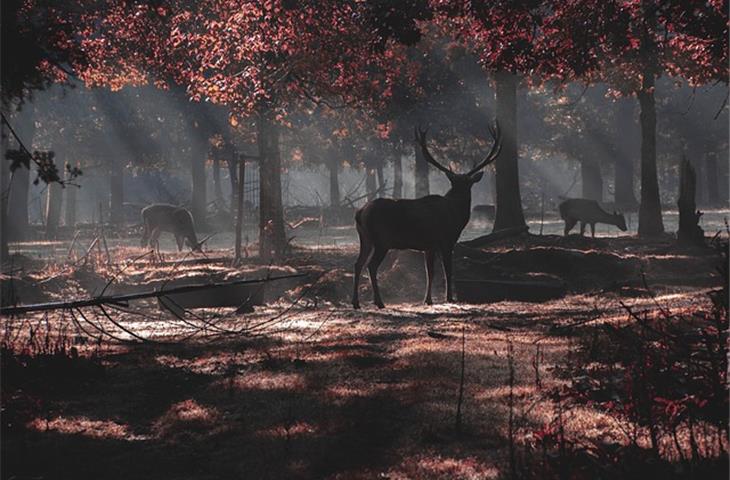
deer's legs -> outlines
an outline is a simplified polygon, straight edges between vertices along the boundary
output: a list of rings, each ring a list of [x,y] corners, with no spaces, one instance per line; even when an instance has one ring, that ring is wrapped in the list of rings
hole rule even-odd
[[[452,249],[444,249],[441,253],[442,261],[444,272],[446,287],[446,298],[449,303],[453,302],[452,272]]]
[[[577,222],[578,221],[573,219],[569,218],[565,219],[565,223],[564,234],[566,237],[569,233],[571,229],[572,230]]]
[[[584,236],[586,223],[582,221],[580,223],[580,235],[583,236]]]
[[[146,224],[144,226],[143,233],[141,241],[141,247],[143,248],[147,246],[149,240],[150,230]]]
[[[384,308],[384,304],[380,295],[377,279],[377,269],[387,253],[387,249],[375,247],[374,251],[368,263],[369,274],[373,291],[375,305],[380,308]]]
[[[153,248],[157,255],[158,259],[162,260],[160,252],[159,242],[159,238],[161,231],[158,227],[152,230],[149,241],[149,245]]]
[[[432,305],[432,298],[431,293],[432,289],[433,273],[434,262],[435,252],[432,250],[428,250],[424,252],[425,265],[427,277],[426,294],[424,299],[424,303],[428,305]]]
[[[372,247],[361,236],[360,241],[360,252],[355,264],[353,293],[352,300],[353,307],[356,309],[360,309],[359,298],[359,285],[362,269],[368,260],[368,258],[372,252]]]
[[[178,235],[175,235],[175,239],[178,247],[178,251],[181,252],[184,244],[184,238]]]
[[[595,238],[595,223],[591,223],[590,225],[592,238]]]

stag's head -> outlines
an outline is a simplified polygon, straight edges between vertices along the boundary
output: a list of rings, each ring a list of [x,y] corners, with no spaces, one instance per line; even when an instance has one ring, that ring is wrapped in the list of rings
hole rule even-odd
[[[435,160],[428,150],[426,142],[426,135],[427,131],[419,128],[415,128],[415,136],[417,144],[420,145],[423,155],[426,161],[444,173],[451,183],[452,191],[459,192],[469,192],[474,184],[480,181],[483,176],[483,169],[495,160],[499,154],[501,149],[501,135],[498,123],[496,123],[494,128],[489,126],[489,132],[494,142],[487,156],[470,170],[466,173],[457,173]]]
[[[615,211],[613,213],[616,222],[616,226],[622,231],[627,231],[627,227],[624,215]]]

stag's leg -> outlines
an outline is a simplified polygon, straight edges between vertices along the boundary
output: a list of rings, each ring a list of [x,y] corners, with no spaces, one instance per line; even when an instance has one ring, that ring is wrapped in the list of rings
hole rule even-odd
[[[178,235],[175,235],[175,239],[178,247],[178,251],[181,252],[184,245],[184,238]]]
[[[377,270],[382,261],[387,253],[388,249],[383,249],[376,246],[368,264],[369,273],[373,291],[375,305],[380,308],[384,308],[384,304],[380,295],[377,279]]]
[[[360,252],[355,264],[354,275],[354,283],[352,300],[352,304],[355,309],[360,309],[359,298],[359,285],[362,269],[367,262],[373,250],[371,244],[360,233]]]
[[[583,236],[584,236],[586,223],[582,221],[580,223],[580,235]]]
[[[149,241],[150,246],[153,248],[156,253],[157,258],[162,262],[162,257],[160,252],[159,241],[159,237],[162,231],[158,228],[154,228],[151,233]]]
[[[444,249],[441,253],[445,279],[446,285],[446,298],[449,303],[453,302],[452,270],[452,253],[453,253],[451,249]]]
[[[591,223],[590,225],[592,238],[595,238],[595,223]]]
[[[143,228],[143,232],[141,242],[141,247],[143,248],[147,246],[149,240],[150,230],[150,229],[146,223],[145,223]]]
[[[571,229],[572,230],[577,222],[577,220],[570,218],[566,219],[565,218],[565,223],[564,234],[566,237],[569,233]]]
[[[424,303],[428,305],[432,305],[432,298],[431,293],[432,289],[433,273],[434,262],[435,252],[432,250],[428,250],[424,252],[425,265],[427,277],[426,294],[424,299]]]

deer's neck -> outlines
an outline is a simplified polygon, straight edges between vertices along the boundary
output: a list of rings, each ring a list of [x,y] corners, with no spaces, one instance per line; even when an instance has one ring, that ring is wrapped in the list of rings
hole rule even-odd
[[[459,224],[463,224],[462,228],[468,223],[471,209],[471,191],[469,190],[465,192],[451,188],[444,196],[453,206],[454,219],[457,220]]]

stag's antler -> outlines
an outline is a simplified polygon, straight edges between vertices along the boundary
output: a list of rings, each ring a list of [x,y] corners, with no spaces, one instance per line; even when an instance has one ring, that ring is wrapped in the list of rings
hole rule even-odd
[[[498,122],[495,122],[495,126],[494,129],[491,125],[488,127],[490,134],[494,140],[494,143],[489,153],[484,160],[483,160],[478,164],[471,170],[469,171],[468,175],[471,175],[482,169],[495,160],[499,154],[501,150],[502,146],[502,140],[500,128]]]
[[[427,129],[421,129],[415,126],[415,138],[416,142],[420,145],[424,158],[431,164],[440,170],[444,172],[448,176],[453,175],[453,171],[437,162],[429,152],[427,148],[426,141],[426,137]]]

